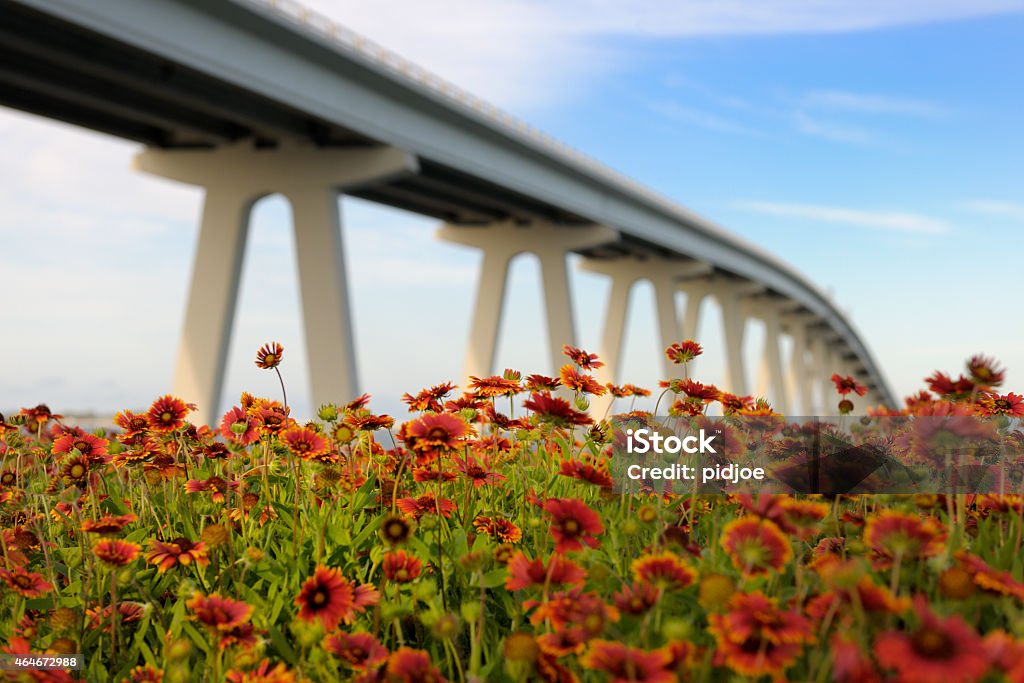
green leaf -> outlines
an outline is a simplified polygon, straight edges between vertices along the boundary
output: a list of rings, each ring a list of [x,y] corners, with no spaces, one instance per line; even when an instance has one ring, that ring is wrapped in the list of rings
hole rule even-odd
[[[486,573],[483,578],[483,584],[485,588],[493,588],[504,585],[505,581],[508,576],[507,570],[503,568],[492,570]]]
[[[271,626],[268,629],[268,635],[272,643],[279,653],[289,664],[294,665],[297,663],[297,659],[296,654],[292,647],[282,635],[278,628]]]

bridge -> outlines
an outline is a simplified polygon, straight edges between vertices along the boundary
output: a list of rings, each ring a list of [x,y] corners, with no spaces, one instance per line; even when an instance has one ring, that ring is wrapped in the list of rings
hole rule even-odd
[[[830,414],[835,403],[829,380],[832,371],[853,375],[868,388],[867,403],[895,405],[894,397],[875,359],[848,319],[820,289],[781,260],[346,29],[289,1],[243,0],[0,0],[0,104],[142,143],[134,165],[139,171],[202,187],[206,193],[173,390],[199,406],[201,420],[217,419],[251,208],[260,197],[280,193],[291,203],[314,405],[356,396],[359,385],[339,210],[340,193],[438,218],[440,238],[484,252],[465,364],[466,376],[495,372],[495,354],[509,268],[513,256],[529,251],[540,260],[550,356],[556,364],[562,344],[576,342],[567,255],[579,254],[581,269],[609,277],[611,284],[600,353],[607,363],[602,380],[617,380],[632,285],[642,280],[651,282],[657,311],[657,339],[663,348],[695,332],[703,300],[712,299],[721,310],[727,390],[768,396],[779,410],[793,414]],[[766,333],[758,385],[752,388],[743,350],[748,319],[762,319]],[[791,353],[783,359],[782,336],[791,338]],[[677,293],[685,292],[685,310],[680,314]],[[664,359],[665,377],[677,371]]]

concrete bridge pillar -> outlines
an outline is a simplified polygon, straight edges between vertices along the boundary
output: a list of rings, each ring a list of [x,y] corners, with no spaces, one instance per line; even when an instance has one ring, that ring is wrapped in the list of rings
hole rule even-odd
[[[817,414],[824,416],[833,416],[838,414],[838,406],[839,398],[831,378],[832,374],[842,371],[834,346],[835,341],[830,331],[816,328],[813,334],[811,345],[812,352],[814,359],[815,375],[820,386],[821,400]]]
[[[576,345],[574,315],[566,259],[569,252],[596,246],[615,240],[618,233],[604,226],[562,226],[542,221],[521,225],[510,221],[478,227],[445,224],[435,233],[439,239],[481,249],[483,256],[464,371],[464,376],[490,376],[495,370],[497,341],[503,312],[509,267],[512,259],[522,253],[533,253],[540,261],[542,285],[545,301],[549,354],[552,371],[558,371],[563,344]]]
[[[747,317],[745,298],[762,292],[764,287],[756,283],[746,282],[735,282],[716,278],[711,280],[710,294],[717,300],[721,309],[726,362],[725,390],[740,396],[747,395],[749,391],[745,358],[743,351]]]
[[[762,320],[765,326],[764,346],[758,374],[757,395],[771,398],[773,407],[776,411],[787,415],[791,413],[790,388],[787,382],[787,376],[783,369],[783,365],[780,341],[783,332],[782,315],[788,305],[782,301],[762,296],[749,299],[747,303],[748,316]]]
[[[789,395],[797,400],[799,407],[799,412],[793,415],[806,416],[814,414],[812,383],[812,369],[809,364],[808,355],[810,347],[808,337],[807,324],[813,316],[796,313],[783,314],[782,321],[784,328],[793,340],[793,344],[787,376],[787,383]]]
[[[603,379],[608,382],[621,381],[622,351],[631,291],[635,283],[641,280],[648,280],[653,286],[658,332],[659,351],[663,378],[674,378],[680,375],[680,369],[661,352],[666,348],[681,341],[690,331],[681,327],[676,298],[679,279],[708,274],[712,268],[709,264],[691,261],[624,259],[611,260],[587,259],[578,264],[581,270],[610,277],[612,282],[607,308],[601,346],[599,354],[606,364],[602,371]]]
[[[198,404],[198,420],[215,425],[218,416],[251,211],[256,201],[267,194],[282,193],[292,206],[307,352],[309,357],[313,405],[349,400],[358,394],[355,347],[344,258],[339,205],[339,191],[416,171],[417,159],[395,149],[321,149],[298,147],[258,149],[246,144],[209,150],[145,150],[134,158],[135,169],[206,189],[184,326],[174,378],[174,392],[183,399]]]

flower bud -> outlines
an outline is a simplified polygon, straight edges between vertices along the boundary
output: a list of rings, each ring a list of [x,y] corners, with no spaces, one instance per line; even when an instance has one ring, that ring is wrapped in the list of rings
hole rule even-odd
[[[337,407],[331,404],[324,404],[319,409],[318,414],[318,418],[326,422],[333,422],[337,420],[338,416],[338,412]]]

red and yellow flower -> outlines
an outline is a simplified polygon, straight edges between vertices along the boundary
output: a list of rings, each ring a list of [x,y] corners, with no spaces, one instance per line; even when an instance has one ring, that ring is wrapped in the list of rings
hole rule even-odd
[[[327,631],[333,631],[340,623],[351,624],[358,613],[364,612],[366,607],[377,603],[381,594],[370,584],[357,584],[345,578],[338,569],[318,565],[313,575],[304,582],[294,601],[299,608],[298,618],[307,621],[319,621]]]
[[[723,548],[735,567],[747,576],[751,576],[781,571],[792,558],[792,550],[789,540],[774,522],[754,516],[746,516],[727,523],[721,533],[721,543]]]
[[[544,509],[551,518],[550,532],[556,543],[555,551],[561,553],[582,550],[584,544],[595,549],[599,544],[598,536],[605,531],[598,514],[579,499],[549,499],[544,504]]]

